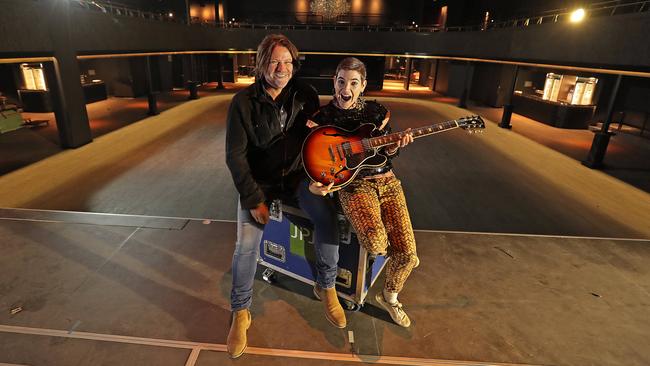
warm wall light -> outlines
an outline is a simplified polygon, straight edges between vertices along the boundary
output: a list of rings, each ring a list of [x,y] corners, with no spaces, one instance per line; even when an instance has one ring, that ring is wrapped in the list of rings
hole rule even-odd
[[[584,19],[585,15],[586,14],[584,9],[580,8],[575,10],[571,13],[570,20],[570,21],[576,23],[576,22],[580,22]]]
[[[215,20],[215,7],[205,6],[204,5],[201,16],[203,21],[207,21],[212,22]]]
[[[369,14],[380,14],[382,13],[383,1],[381,0],[372,0],[370,4]]]
[[[354,14],[358,14],[363,12],[363,7],[362,0],[352,0],[351,5],[351,12]]]
[[[307,14],[309,10],[309,5],[307,0],[297,0],[296,3],[296,17],[298,21],[302,23],[306,23],[308,18]]]
[[[296,3],[296,12],[303,13],[308,12],[309,10],[307,0],[297,0]]]

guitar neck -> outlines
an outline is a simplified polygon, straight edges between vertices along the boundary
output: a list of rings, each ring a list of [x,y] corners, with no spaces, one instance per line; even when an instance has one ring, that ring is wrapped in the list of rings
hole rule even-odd
[[[412,129],[411,132],[414,139],[417,138],[426,136],[460,127],[455,119],[448,121],[431,125]],[[394,133],[383,136],[374,137],[366,139],[370,147],[377,148],[396,143],[404,136],[404,131]]]

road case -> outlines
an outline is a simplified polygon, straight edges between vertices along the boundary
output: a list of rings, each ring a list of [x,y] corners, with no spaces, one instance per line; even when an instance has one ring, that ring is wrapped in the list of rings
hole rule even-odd
[[[315,256],[313,240],[313,225],[303,211],[276,200],[270,206],[270,221],[266,224],[260,244],[260,254],[259,263],[266,268],[263,273],[263,277],[266,281],[271,282],[276,272],[286,275],[313,286],[315,282]],[[338,214],[340,232],[338,273],[336,283],[337,294],[342,299],[348,310],[359,310],[363,305],[370,288],[374,283],[386,264],[386,257],[369,255],[365,249],[359,245],[356,234],[343,214]]]

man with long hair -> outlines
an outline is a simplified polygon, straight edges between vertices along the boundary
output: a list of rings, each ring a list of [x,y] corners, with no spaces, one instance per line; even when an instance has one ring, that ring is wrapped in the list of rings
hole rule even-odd
[[[336,277],[338,257],[338,226],[334,201],[320,192],[327,188],[309,181],[304,173],[300,156],[301,145],[309,132],[306,121],[319,107],[318,96],[314,88],[293,78],[299,67],[298,50],[285,36],[273,34],[266,36],[258,47],[255,72],[256,82],[234,96],[228,111],[226,145],[226,159],[239,195],[239,204],[237,224],[237,238],[232,265],[232,287],[231,296],[232,322],[227,341],[228,352],[233,359],[244,354],[247,343],[247,330],[251,324],[250,306],[252,301],[253,285],[263,228],[269,219],[268,201],[277,198],[295,198],[314,224],[314,241],[316,257],[316,285],[313,292],[324,302],[326,318],[336,327],[343,329],[346,325],[345,314],[338,300],[334,286]]]

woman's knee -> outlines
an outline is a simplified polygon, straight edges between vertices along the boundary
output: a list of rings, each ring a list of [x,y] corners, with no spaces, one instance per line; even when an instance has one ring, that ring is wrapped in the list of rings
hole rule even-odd
[[[408,259],[409,257],[408,261],[409,265],[411,268],[415,268],[419,266],[420,262],[419,257],[414,253],[410,253]]]
[[[404,266],[410,268],[416,268],[419,264],[420,262],[418,256],[414,253],[405,253],[403,259]]]
[[[387,251],[388,239],[385,230],[377,228],[368,228],[360,234],[358,232],[358,237],[361,245],[371,254],[376,255],[385,255]]]
[[[398,267],[403,268],[407,268],[411,269],[416,267],[420,264],[419,257],[414,253],[401,252],[403,253],[390,253],[391,259]]]

